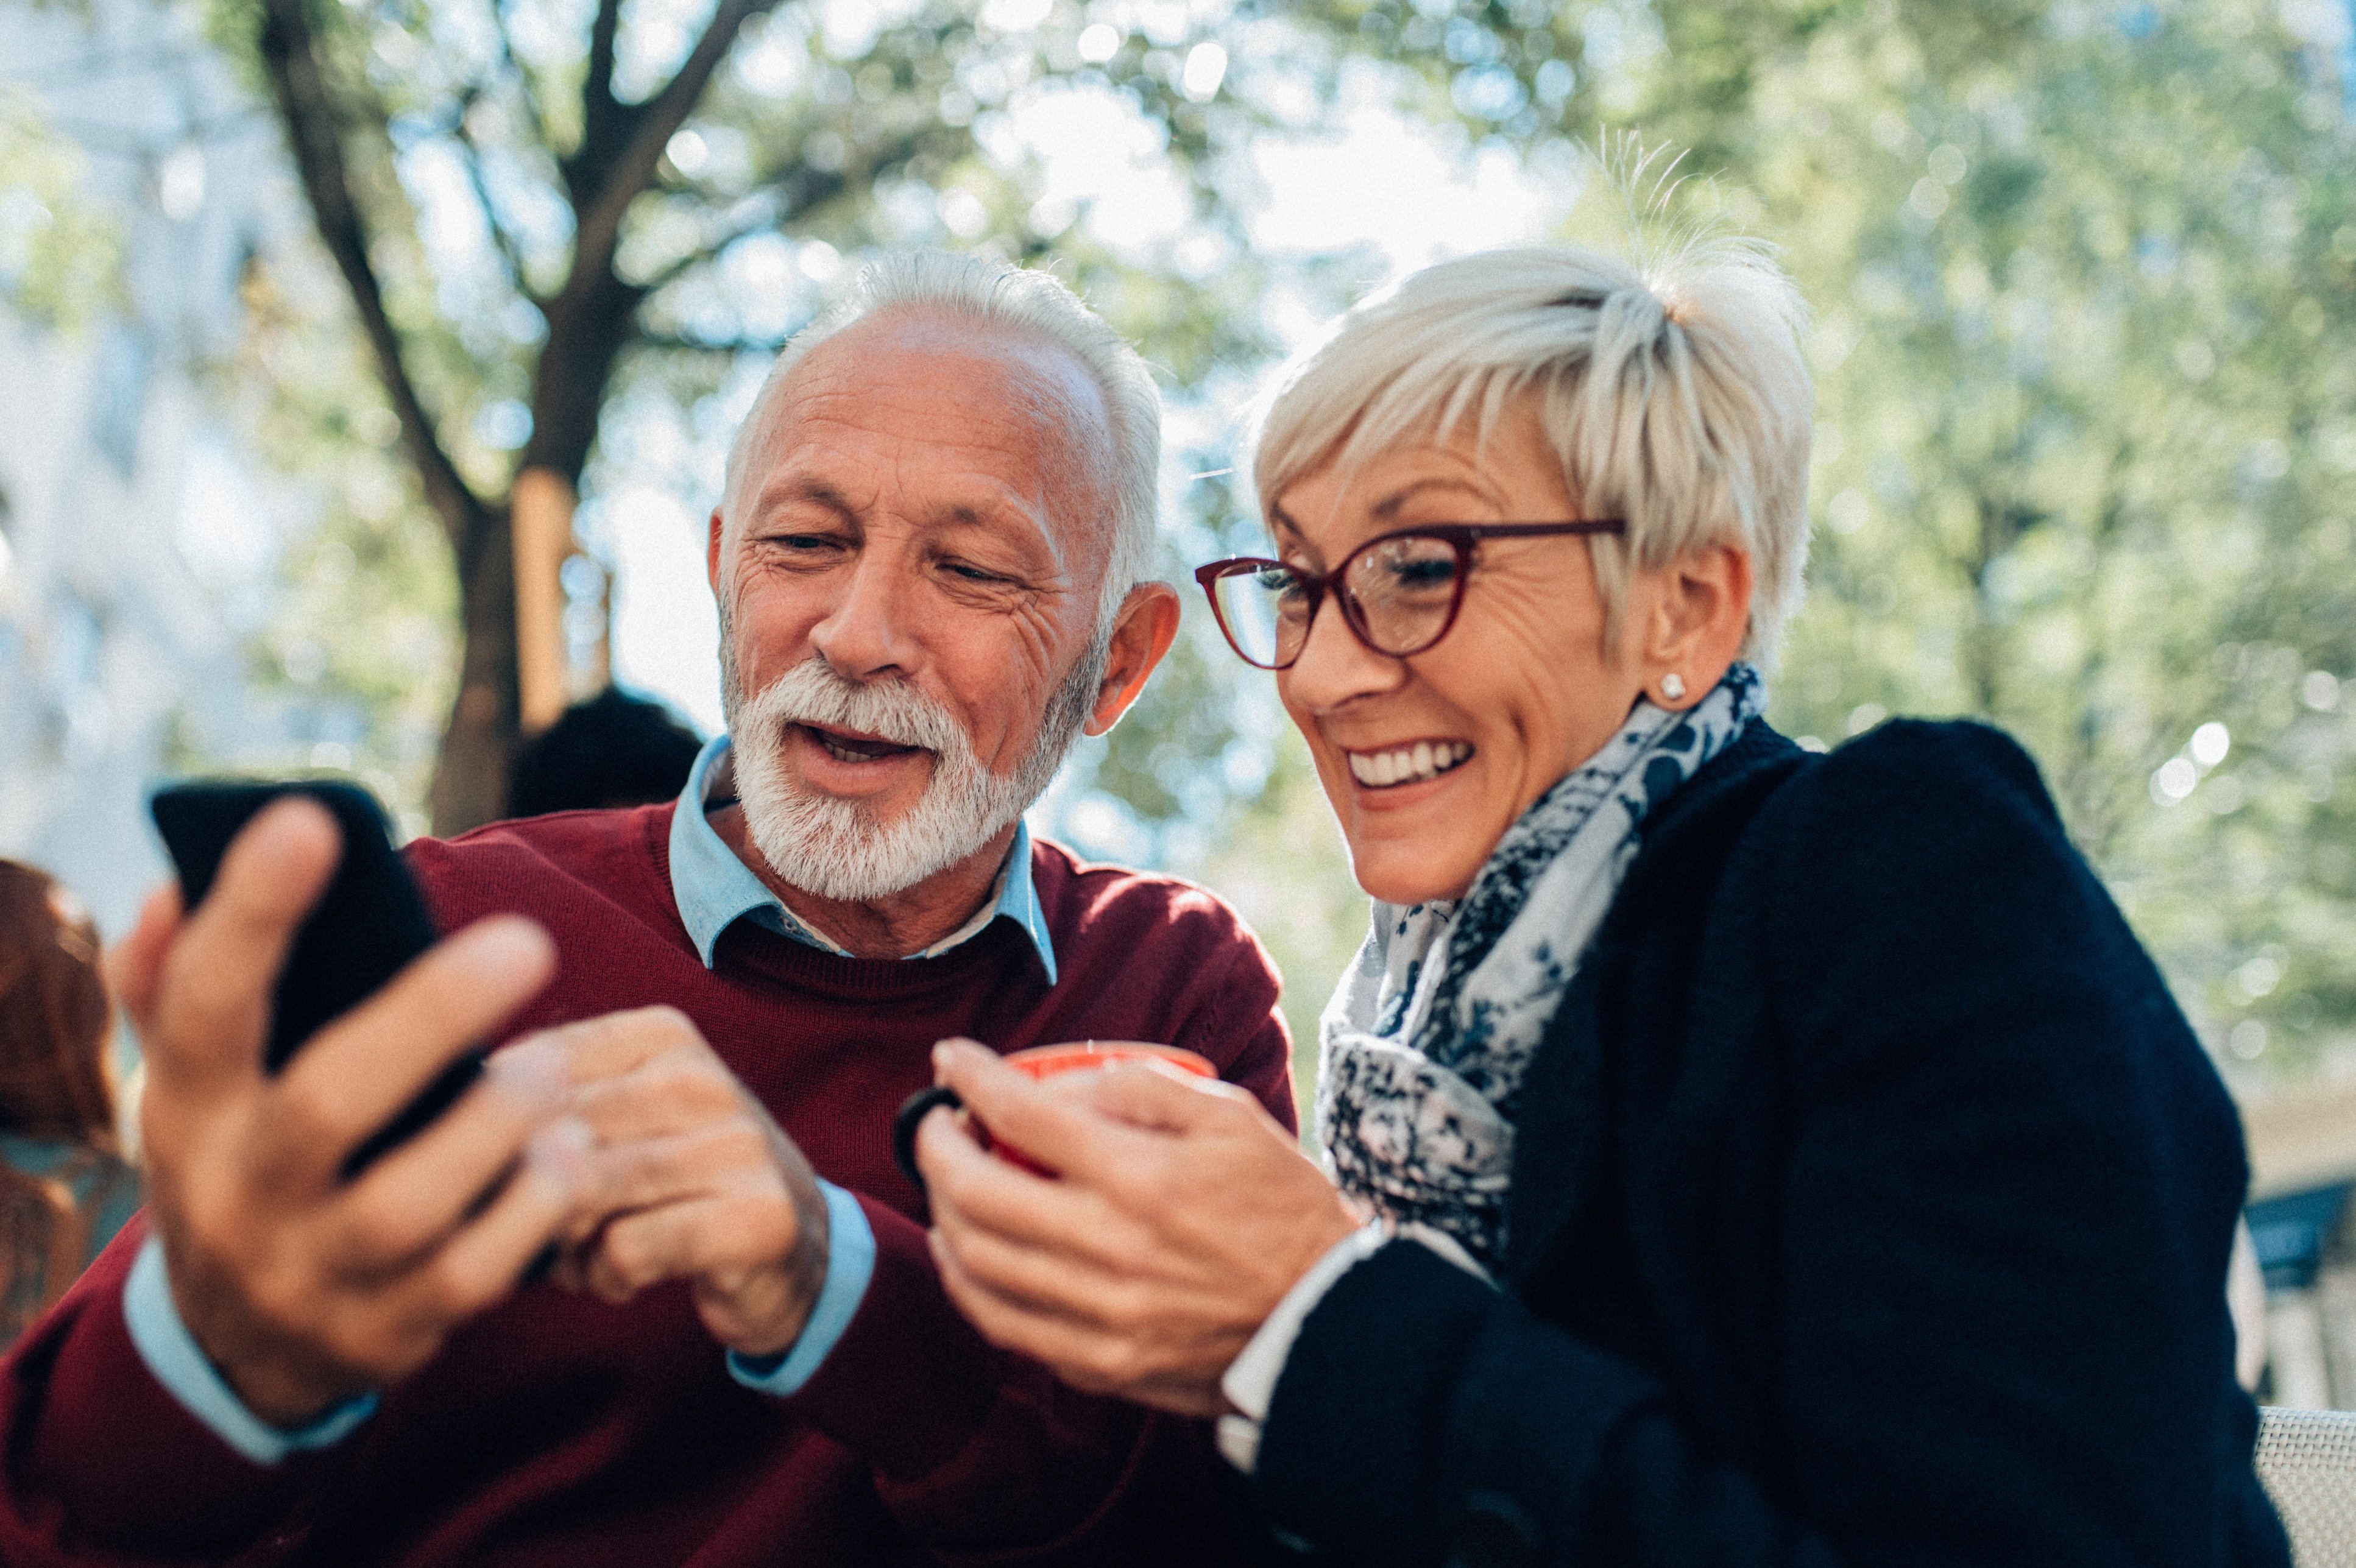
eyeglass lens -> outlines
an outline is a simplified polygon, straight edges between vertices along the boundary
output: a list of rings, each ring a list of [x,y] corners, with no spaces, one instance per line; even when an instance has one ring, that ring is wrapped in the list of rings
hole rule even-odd
[[[1351,556],[1333,589],[1347,596],[1348,612],[1365,640],[1377,652],[1399,656],[1420,651],[1436,640],[1446,627],[1460,591],[1458,548],[1449,539],[1411,535],[1382,540]],[[1243,656],[1264,667],[1283,667],[1297,658],[1307,636],[1314,608],[1309,588],[1297,572],[1278,566],[1218,577],[1215,588],[1223,621]]]

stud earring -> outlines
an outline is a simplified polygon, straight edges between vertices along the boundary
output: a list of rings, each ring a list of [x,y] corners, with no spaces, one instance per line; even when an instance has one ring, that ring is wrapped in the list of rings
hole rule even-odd
[[[1673,671],[1662,677],[1661,688],[1664,697],[1671,701],[1681,699],[1687,691],[1682,677]]]

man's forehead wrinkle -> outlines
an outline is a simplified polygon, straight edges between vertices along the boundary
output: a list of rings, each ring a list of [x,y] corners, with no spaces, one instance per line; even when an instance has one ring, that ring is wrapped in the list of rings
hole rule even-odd
[[[828,349],[864,335],[873,337],[868,354],[881,357],[894,350],[930,360],[978,362],[997,377],[1011,395],[1008,400],[1036,429],[1066,473],[1085,467],[1108,494],[1116,424],[1108,394],[1088,366],[1068,348],[1038,333],[1002,323],[974,322],[941,311],[914,306],[869,318],[812,351],[811,361]]]
[[[979,466],[957,477],[946,501],[937,494],[910,515],[910,520],[926,528],[964,527],[1005,537],[1012,524],[1029,547],[1042,550],[1059,574],[1068,571],[1067,552],[1053,522],[1044,478],[1026,489],[1011,485],[1005,477]],[[811,504],[834,512],[856,526],[871,523],[887,507],[889,480],[863,475],[855,485],[835,475],[829,464],[830,447],[822,439],[793,443],[778,468],[764,477],[748,513],[756,517],[796,504]],[[973,443],[975,451],[994,453],[1000,449],[992,443]]]
[[[976,478],[1020,508],[1066,574],[1092,556],[1108,563],[1115,499],[1112,410],[1091,371],[1068,350],[1027,333],[920,314],[870,318],[817,347],[791,370],[775,407],[762,451],[772,462],[755,492],[759,507],[790,498],[776,482],[798,470],[826,472],[830,429],[867,448],[905,448],[917,438],[876,428],[902,420],[923,430],[922,443],[929,452],[972,452]],[[936,405],[945,380],[977,371],[991,387],[987,400],[967,400],[954,422],[938,419]],[[967,504],[963,516],[979,521],[985,510]]]
[[[1086,539],[1101,570],[1109,563],[1111,548],[1110,522],[1119,503],[1115,492],[1114,432],[1108,401],[1092,375],[1065,349],[1023,342],[1023,347],[1035,351],[1010,360],[1004,368],[1009,389],[1020,402],[1025,421],[1039,432],[1040,465],[1052,481],[1053,509],[1075,548]],[[1082,553],[1078,548],[1067,549],[1058,540],[1058,556],[1067,560]]]
[[[801,455],[789,447],[779,462],[763,477],[753,495],[748,513],[756,517],[777,507],[796,502],[810,503],[856,519],[872,509],[875,499],[873,484],[854,488],[841,478],[815,471],[796,459]]]

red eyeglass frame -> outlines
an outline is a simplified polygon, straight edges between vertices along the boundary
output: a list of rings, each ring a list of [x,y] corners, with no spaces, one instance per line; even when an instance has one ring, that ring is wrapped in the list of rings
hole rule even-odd
[[[1300,652],[1278,664],[1262,663],[1246,651],[1220,605],[1215,584],[1221,579],[1273,568],[1291,574],[1310,594],[1310,607],[1302,635],[1302,649],[1330,591],[1352,635],[1369,651],[1384,657],[1409,657],[1429,650],[1445,637],[1461,613],[1474,559],[1474,547],[1482,539],[1625,534],[1625,519],[1605,518],[1546,522],[1504,522],[1489,524],[1431,524],[1393,530],[1366,540],[1348,554],[1331,572],[1315,573],[1278,560],[1252,557],[1227,558],[1198,567],[1194,573],[1231,649],[1252,667],[1279,672],[1297,662]],[[1363,621],[1363,611],[1348,592],[1333,590],[1361,555],[1381,545],[1404,538],[1430,538],[1450,543],[1456,556],[1453,595],[1448,613],[1432,636],[1417,646],[1397,652],[1377,646]]]

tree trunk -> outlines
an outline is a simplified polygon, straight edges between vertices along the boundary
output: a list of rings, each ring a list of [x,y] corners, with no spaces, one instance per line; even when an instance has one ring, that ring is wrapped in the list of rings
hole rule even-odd
[[[460,684],[444,732],[430,797],[434,832],[446,837],[505,816],[509,773],[519,731],[515,582],[509,515],[503,508],[481,513],[469,529],[455,563],[460,589],[460,615],[463,635]]]
[[[561,572],[577,547],[572,528],[576,499],[572,484],[564,477],[544,467],[528,466],[519,471],[510,492],[509,535],[515,587],[520,726],[523,735],[534,735],[554,723],[572,700],[573,681],[564,623],[565,599]]]

